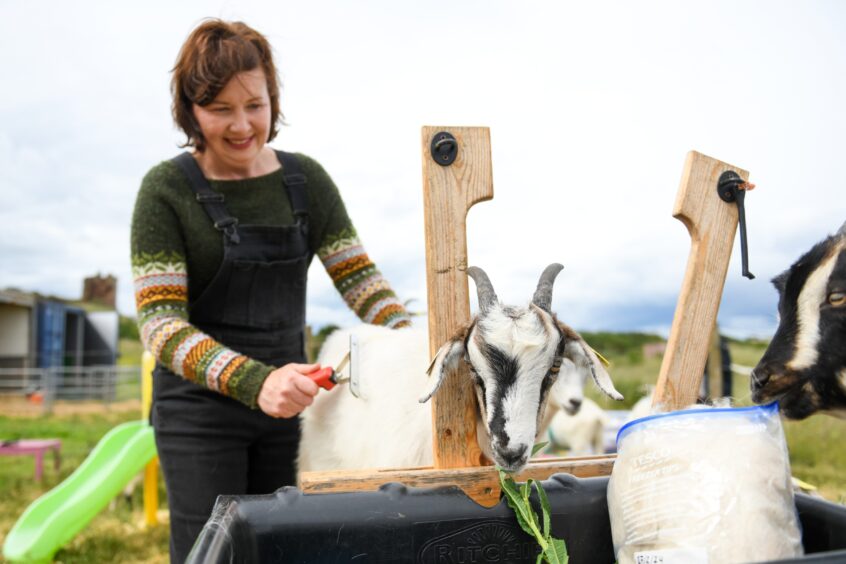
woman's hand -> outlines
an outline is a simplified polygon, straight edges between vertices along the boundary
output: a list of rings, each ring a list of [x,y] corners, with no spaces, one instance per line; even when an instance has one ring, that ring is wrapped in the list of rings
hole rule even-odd
[[[293,417],[300,413],[308,406],[312,404],[314,396],[318,393],[319,388],[315,382],[306,375],[318,369],[320,364],[302,364],[290,363],[271,372],[264,382],[258,396],[258,406],[263,412],[272,417],[281,418],[288,418]]]

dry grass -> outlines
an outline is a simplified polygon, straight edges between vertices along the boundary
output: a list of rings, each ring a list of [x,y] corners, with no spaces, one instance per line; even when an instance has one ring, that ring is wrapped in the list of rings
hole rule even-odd
[[[57,400],[52,407],[52,416],[59,417],[69,417],[75,415],[86,415],[115,413],[122,414],[133,412],[141,416],[141,403],[139,399],[131,399],[118,402],[105,403],[92,401],[77,401]],[[0,413],[7,417],[14,418],[37,419],[45,416],[43,405],[20,397],[1,397],[0,402]]]

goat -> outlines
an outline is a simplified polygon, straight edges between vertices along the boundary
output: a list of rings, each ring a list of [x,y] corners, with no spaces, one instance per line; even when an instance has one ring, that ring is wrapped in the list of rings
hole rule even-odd
[[[571,455],[602,454],[605,450],[605,443],[604,433],[606,426],[610,425],[611,421],[607,413],[595,402],[588,398],[584,398],[578,410],[574,414],[563,409],[555,411],[547,428],[547,436],[553,447],[566,448]],[[554,387],[548,409],[553,408],[555,391]]]
[[[302,433],[298,463],[300,471],[307,470],[426,466],[432,463],[431,411],[419,407],[434,395],[448,374],[455,373],[462,363],[468,367],[477,400],[477,439],[482,453],[508,472],[517,472],[526,465],[538,432],[550,389],[562,378],[559,373],[591,376],[603,392],[617,400],[622,399],[600,361],[578,333],[563,323],[550,311],[553,282],[562,266],[554,263],[544,270],[530,304],[525,308],[501,305],[485,272],[478,267],[467,268],[467,274],[475,281],[480,312],[439,350],[423,375],[428,358],[428,339],[425,332],[415,329],[392,330],[364,325],[353,330],[359,337],[360,392],[364,400],[352,398],[348,392],[319,394],[314,404],[302,413]],[[325,365],[340,358],[350,332],[337,330],[327,341],[318,360]]]
[[[627,417],[626,422],[646,417],[655,413],[663,411],[662,406],[658,406],[657,409],[653,410],[652,405],[655,386],[653,385],[646,385],[645,388],[646,393],[634,404]]]
[[[769,345],[750,377],[752,400],[758,404],[778,400],[781,412],[789,419],[803,419],[817,412],[822,412],[846,419],[846,251],[846,222],[837,233],[816,244],[787,270],[772,280],[779,293],[779,324]]]

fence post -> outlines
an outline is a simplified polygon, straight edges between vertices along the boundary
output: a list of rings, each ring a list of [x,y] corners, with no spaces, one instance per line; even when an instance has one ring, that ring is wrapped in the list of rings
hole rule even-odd
[[[43,392],[42,409],[42,413],[45,415],[51,414],[53,410],[53,406],[55,399],[57,382],[56,384],[57,377],[54,373],[54,367],[47,367],[42,369],[41,380]]]
[[[691,240],[690,253],[653,399],[653,406],[662,404],[667,411],[681,409],[696,402],[704,372],[711,333],[715,325],[738,223],[738,207],[722,200],[717,192],[718,180],[725,171],[732,170],[744,181],[748,176],[748,172],[691,150],[687,156],[680,186],[672,215],[680,220],[688,230]]]
[[[157,510],[159,505],[158,494],[158,458],[157,456],[146,465],[144,473],[144,486],[143,491],[145,522],[147,526],[154,526],[158,524]],[[152,382],[152,374],[155,367],[155,359],[151,352],[145,350],[142,356],[141,375],[141,393],[142,405],[141,412],[142,418],[149,421],[152,404],[153,387]]]

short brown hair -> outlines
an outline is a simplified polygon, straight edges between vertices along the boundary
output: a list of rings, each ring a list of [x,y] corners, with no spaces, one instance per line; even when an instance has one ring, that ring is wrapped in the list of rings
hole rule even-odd
[[[282,117],[279,107],[279,80],[273,60],[270,44],[264,36],[242,22],[228,22],[218,19],[207,19],[193,30],[181,48],[172,72],[171,90],[172,98],[172,112],[175,123],[188,137],[183,147],[194,146],[199,152],[205,149],[205,140],[193,113],[192,105],[205,106],[212,102],[233,76],[241,72],[261,68],[265,74],[270,101],[271,123],[267,141],[273,140],[278,132],[278,124]]]

